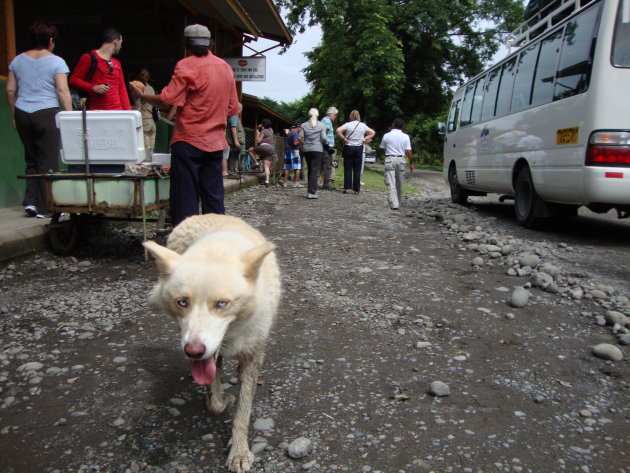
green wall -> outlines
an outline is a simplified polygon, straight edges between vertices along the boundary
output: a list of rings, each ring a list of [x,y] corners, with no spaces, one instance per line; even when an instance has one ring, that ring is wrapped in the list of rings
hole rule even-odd
[[[172,136],[172,127],[161,121],[156,124],[156,140],[155,145],[154,152],[161,153],[169,153],[170,151],[169,143]]]
[[[25,186],[25,181],[17,179],[17,175],[24,174],[25,168],[23,147],[17,133],[13,127],[7,102],[5,90],[6,80],[0,80],[0,208],[12,207],[21,205],[24,194]]]

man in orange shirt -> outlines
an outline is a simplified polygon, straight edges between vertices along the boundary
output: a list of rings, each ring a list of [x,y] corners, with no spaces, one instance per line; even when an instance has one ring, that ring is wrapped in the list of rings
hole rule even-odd
[[[123,38],[121,33],[113,28],[106,28],[102,34],[103,41],[99,49],[83,54],[80,58],[69,79],[69,85],[88,94],[88,110],[131,110],[121,63],[115,57],[121,50]],[[93,72],[91,78],[88,77],[92,61],[91,54],[96,62],[96,67]]]
[[[171,143],[171,215],[173,227],[189,216],[199,214],[199,197],[202,203],[202,213],[225,214],[222,168],[223,150],[228,146],[224,135],[228,117],[239,113],[236,85],[232,69],[227,63],[210,52],[210,33],[207,27],[200,25],[189,25],[184,30],[188,56],[177,63],[170,83],[157,95],[145,95],[131,84],[132,94],[160,108],[169,108],[172,104],[178,107],[177,118]]]

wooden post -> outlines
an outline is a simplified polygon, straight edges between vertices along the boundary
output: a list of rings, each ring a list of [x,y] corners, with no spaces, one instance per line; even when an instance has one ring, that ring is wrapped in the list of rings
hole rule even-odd
[[[0,76],[6,77],[8,74],[8,66],[11,60],[15,57],[16,53],[14,15],[13,0],[0,0],[1,10],[3,14],[3,18],[0,24],[0,44],[6,45],[0,53]]]

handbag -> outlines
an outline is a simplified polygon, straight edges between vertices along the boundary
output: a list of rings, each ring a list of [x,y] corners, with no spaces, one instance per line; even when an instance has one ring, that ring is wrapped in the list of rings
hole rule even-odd
[[[88,93],[75,88],[70,89],[73,108],[74,109],[79,111],[82,107],[81,101],[85,98],[86,100],[85,104],[87,109]],[[90,56],[90,67],[87,74],[84,79],[87,83],[91,81],[95,72],[97,65],[97,60],[93,52],[91,50],[86,53]]]

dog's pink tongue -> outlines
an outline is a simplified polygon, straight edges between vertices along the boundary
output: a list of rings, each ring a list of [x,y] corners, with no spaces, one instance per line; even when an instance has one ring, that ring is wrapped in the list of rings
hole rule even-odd
[[[197,384],[202,385],[206,385],[210,384],[214,381],[216,374],[216,367],[215,358],[216,357],[212,356],[207,359],[203,360],[197,360],[193,361],[191,370],[193,378]]]

